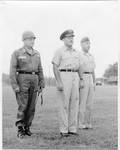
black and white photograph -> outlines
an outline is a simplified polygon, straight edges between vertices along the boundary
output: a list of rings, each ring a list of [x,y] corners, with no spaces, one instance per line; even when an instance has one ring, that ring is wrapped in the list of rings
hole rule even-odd
[[[1,62],[1,84],[1,89],[2,93],[1,102],[1,143],[2,149],[39,149],[43,150],[48,149],[56,149],[67,150],[71,149],[76,150],[118,150],[118,64],[118,34],[119,6],[118,1],[0,1],[0,35]]]

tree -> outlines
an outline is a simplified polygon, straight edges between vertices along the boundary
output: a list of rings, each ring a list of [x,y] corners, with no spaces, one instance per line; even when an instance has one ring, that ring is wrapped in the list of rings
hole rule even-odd
[[[112,65],[108,65],[110,66],[105,70],[105,72],[103,76],[106,78],[108,78],[114,76],[114,77],[118,76],[118,63],[117,62]]]

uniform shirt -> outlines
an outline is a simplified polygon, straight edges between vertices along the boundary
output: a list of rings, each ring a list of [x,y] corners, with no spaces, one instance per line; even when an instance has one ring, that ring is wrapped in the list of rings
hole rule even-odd
[[[95,68],[95,64],[94,57],[89,53],[84,53],[83,51],[82,55],[82,59],[83,63],[82,64],[82,68],[83,72],[93,72]]]
[[[44,80],[43,74],[43,70],[41,65],[41,61],[39,52],[33,49],[32,54],[28,49],[24,47],[20,49],[15,51],[14,52],[12,55],[10,66],[10,76],[11,82],[13,89],[17,88],[18,84],[17,86],[16,74],[17,75],[16,73],[20,71],[31,72],[38,72],[39,80],[39,84],[43,84]]]
[[[52,62],[53,63],[57,65],[59,69],[73,69],[78,70],[81,64],[82,63],[80,59],[79,52],[74,49],[70,50],[65,46],[63,46],[63,47],[59,49],[56,51],[54,56]]]

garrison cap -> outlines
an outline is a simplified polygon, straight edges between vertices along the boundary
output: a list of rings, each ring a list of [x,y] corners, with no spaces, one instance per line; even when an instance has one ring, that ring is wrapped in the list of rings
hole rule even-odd
[[[85,38],[82,38],[81,43],[84,42],[89,41],[91,40],[87,37],[83,37]]]
[[[25,39],[32,38],[36,39],[36,38],[33,32],[31,31],[25,31],[22,36],[22,40],[24,41]]]
[[[60,36],[60,40],[64,39],[66,37],[74,37],[75,35],[74,36],[74,31],[71,29],[64,31]]]

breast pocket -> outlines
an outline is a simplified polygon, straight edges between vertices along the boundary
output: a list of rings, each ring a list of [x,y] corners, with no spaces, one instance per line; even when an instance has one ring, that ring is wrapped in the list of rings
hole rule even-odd
[[[72,58],[78,61],[81,59],[77,56],[75,56]]]
[[[71,56],[67,55],[63,55],[61,59],[63,60],[67,60],[71,58]]]
[[[41,62],[40,57],[39,55],[36,55],[32,58],[34,66],[37,67],[40,63]]]
[[[25,65],[26,63],[27,65],[28,60],[26,56],[19,56],[18,59],[20,67],[21,66]]]
[[[94,70],[95,66],[95,63],[92,59],[89,63],[92,69],[93,68]]]

